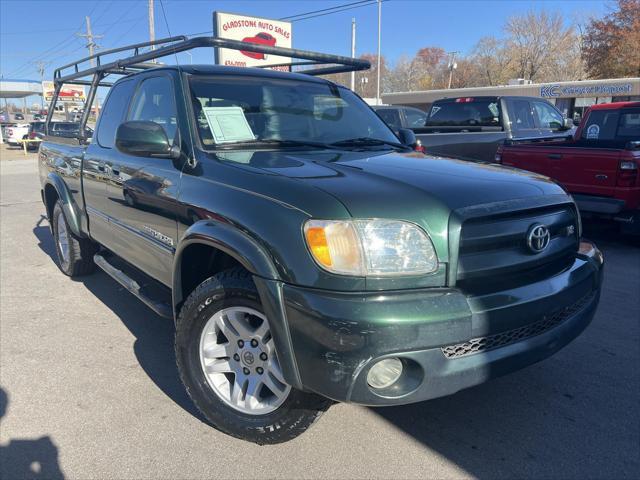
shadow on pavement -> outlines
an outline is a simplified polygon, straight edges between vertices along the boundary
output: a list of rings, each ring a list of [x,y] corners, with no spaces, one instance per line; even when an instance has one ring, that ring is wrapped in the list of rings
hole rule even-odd
[[[105,274],[98,269],[96,273],[74,279],[83,285],[115,314],[136,338],[133,348],[139,364],[152,381],[170,398],[187,412],[204,422],[204,418],[193,405],[182,384],[176,366],[174,348],[174,326],[172,322],[157,315]],[[39,242],[38,246],[57,264],[54,242],[46,218],[42,216],[32,231]]]
[[[49,436],[44,436],[36,439],[12,439],[5,445],[0,444],[0,478],[7,479],[64,479],[58,460],[58,449]],[[9,398],[4,389],[0,388],[0,423],[7,410]]]

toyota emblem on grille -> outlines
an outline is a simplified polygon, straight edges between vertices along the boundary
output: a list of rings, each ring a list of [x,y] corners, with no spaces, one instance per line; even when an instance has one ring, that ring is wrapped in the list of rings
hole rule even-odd
[[[539,253],[545,250],[548,246],[550,242],[550,234],[549,230],[545,225],[539,224],[533,224],[530,228],[527,234],[527,245],[530,250],[535,253]]]

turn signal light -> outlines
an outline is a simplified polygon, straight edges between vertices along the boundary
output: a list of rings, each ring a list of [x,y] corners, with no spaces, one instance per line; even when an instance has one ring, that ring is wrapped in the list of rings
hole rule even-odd
[[[323,265],[329,267],[332,265],[332,261],[326,236],[325,231],[323,227],[309,227],[305,232],[307,243],[315,259]]]

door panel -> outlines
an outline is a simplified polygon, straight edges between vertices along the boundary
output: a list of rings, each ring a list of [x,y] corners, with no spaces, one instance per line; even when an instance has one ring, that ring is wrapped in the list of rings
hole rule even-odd
[[[106,163],[114,154],[114,140],[117,127],[126,113],[127,107],[132,94],[135,82],[130,80],[126,80],[118,83],[112,88],[103,107],[92,142],[86,150],[83,161],[82,181],[88,219],[90,236],[95,240],[108,248],[112,247],[112,237],[110,225],[106,211],[108,206],[107,197],[107,184],[110,180],[110,175],[106,168]]]
[[[108,188],[108,206],[106,212],[112,220],[112,249],[116,254],[158,280],[168,285],[171,283],[173,256],[177,242],[177,221],[180,205],[177,201],[180,177],[180,172],[170,159],[135,157],[121,153],[118,159],[107,163],[106,169],[111,173]]]
[[[170,159],[128,155],[119,151],[117,155],[108,159],[105,166],[109,176],[106,212],[111,219],[113,240],[112,249],[116,254],[166,285],[172,285],[173,256],[177,242],[177,219],[182,213],[177,199],[181,174],[178,164]],[[144,78],[139,84],[130,106],[126,121],[153,121],[162,126],[170,141],[178,142],[177,117],[172,79],[167,75],[159,74]]]

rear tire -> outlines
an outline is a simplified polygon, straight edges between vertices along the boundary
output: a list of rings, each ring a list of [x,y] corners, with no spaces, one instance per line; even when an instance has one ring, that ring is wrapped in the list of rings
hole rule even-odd
[[[54,206],[51,222],[59,268],[66,275],[72,277],[84,275],[93,272],[95,268],[95,264],[93,261],[93,256],[97,250],[94,243],[90,240],[85,238],[80,238],[73,233],[66,219],[62,206],[62,202],[59,199]]]
[[[317,395],[296,390],[287,385],[280,373],[275,348],[270,340],[270,326],[262,308],[256,288],[249,272],[241,268],[234,268],[222,272],[206,280],[191,293],[182,308],[176,323],[176,359],[182,382],[195,405],[215,428],[234,437],[260,444],[276,444],[295,438],[306,430],[330,405],[331,401]]]

